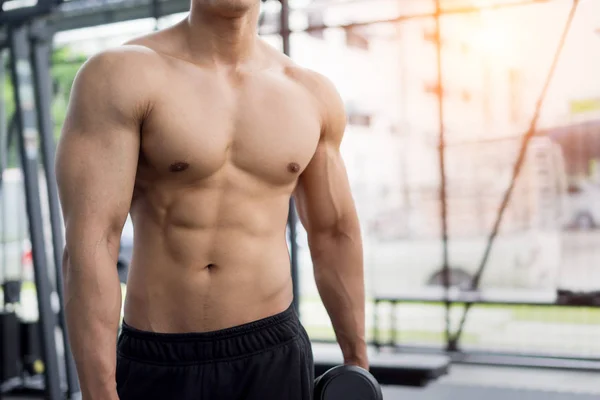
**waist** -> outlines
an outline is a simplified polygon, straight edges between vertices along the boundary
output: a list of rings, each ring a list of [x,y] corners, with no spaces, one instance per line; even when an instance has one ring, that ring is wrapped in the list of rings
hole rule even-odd
[[[129,324],[137,328],[168,333],[187,332],[202,332],[221,329],[266,317],[282,310],[290,304],[293,296],[289,260],[285,262],[277,263],[266,262],[261,265],[221,265],[201,270],[190,270],[173,265],[134,265],[129,274],[125,299],[124,315]]]
[[[206,332],[166,333],[151,332],[137,329],[130,326],[124,320],[118,343],[117,350],[119,356],[142,362],[157,364],[191,365],[244,357],[289,343],[298,337],[302,329],[300,322],[294,308],[290,305],[286,310],[271,316],[248,323],[224,329]]]

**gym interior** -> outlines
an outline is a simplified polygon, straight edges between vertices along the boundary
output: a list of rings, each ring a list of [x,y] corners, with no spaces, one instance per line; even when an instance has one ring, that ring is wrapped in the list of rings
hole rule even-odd
[[[315,70],[330,78],[342,96],[348,117],[342,150],[362,228],[367,296],[367,327],[371,372],[382,386],[385,400],[509,399],[578,400],[600,399],[600,86],[600,0],[264,0],[258,28],[262,37],[302,66]],[[80,399],[79,385],[65,332],[60,261],[65,237],[54,169],[55,152],[75,74],[89,56],[140,35],[175,24],[189,9],[189,0],[0,0],[0,221],[0,398]],[[291,202],[287,231],[297,310],[313,344],[317,376],[341,362],[333,330],[315,284],[306,234]],[[133,243],[131,220],[126,221],[117,267],[124,296]]]

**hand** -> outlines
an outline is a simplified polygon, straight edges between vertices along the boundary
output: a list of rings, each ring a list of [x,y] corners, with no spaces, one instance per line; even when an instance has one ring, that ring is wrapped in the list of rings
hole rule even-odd
[[[369,371],[369,362],[368,357],[365,353],[363,356],[350,359],[345,359],[344,364],[345,365],[352,365],[360,367],[368,371]]]

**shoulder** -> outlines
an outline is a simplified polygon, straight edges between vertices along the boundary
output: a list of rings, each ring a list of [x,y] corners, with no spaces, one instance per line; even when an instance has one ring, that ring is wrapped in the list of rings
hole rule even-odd
[[[91,57],[85,62],[76,75],[71,95],[72,102],[91,105],[98,107],[108,103],[124,112],[132,111],[137,115],[139,110],[148,110],[159,88],[160,70],[157,66],[162,60],[151,50],[141,46],[125,45],[100,52]]]
[[[344,103],[338,91],[332,81],[327,77],[315,71],[295,65],[291,65],[286,68],[286,74],[296,81],[308,91],[314,100],[319,110],[322,124],[322,133],[326,139],[330,139],[336,142],[340,142],[344,133],[346,125],[346,116]]]
[[[160,57],[150,49],[142,46],[134,45],[124,45],[102,51],[91,56],[83,65],[79,71],[76,79],[106,84],[117,83],[126,83],[130,86],[153,77],[156,73],[156,63],[160,62]]]

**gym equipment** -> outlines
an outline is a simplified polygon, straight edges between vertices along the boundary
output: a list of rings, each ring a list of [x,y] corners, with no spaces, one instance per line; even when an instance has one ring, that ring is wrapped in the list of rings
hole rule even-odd
[[[444,355],[424,354],[408,354],[388,353],[373,351],[369,356],[370,369],[369,373],[382,385],[422,387],[448,373],[450,364],[450,358]],[[343,363],[343,356],[338,345],[313,342],[313,349],[315,376],[320,376]]]
[[[19,332],[19,322],[18,318],[14,312],[1,311],[0,314],[0,383],[1,383],[12,378],[18,377],[20,373],[19,368],[20,337]]]
[[[357,366],[342,365],[330,369],[315,380],[314,400],[383,400],[383,396],[380,385],[374,377],[366,370]]]

